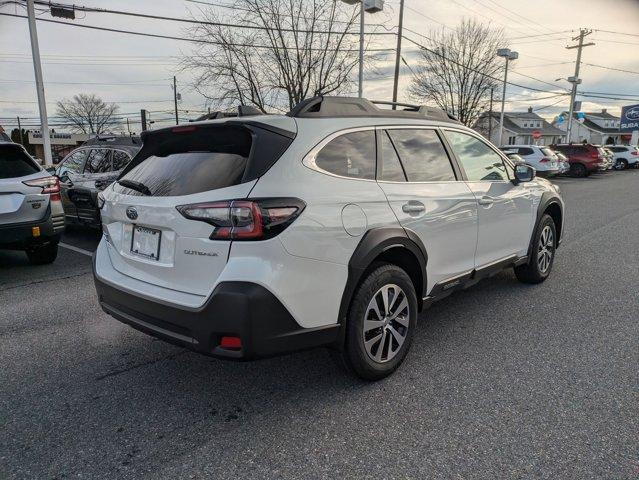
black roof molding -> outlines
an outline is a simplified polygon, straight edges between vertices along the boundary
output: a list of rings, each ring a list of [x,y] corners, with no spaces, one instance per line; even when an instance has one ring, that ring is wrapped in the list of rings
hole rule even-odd
[[[403,118],[426,119],[451,122],[459,122],[455,117],[440,109],[403,103],[382,101],[371,101],[365,98],[328,96],[317,96],[304,100],[295,106],[287,115],[296,118],[324,118],[347,117],[398,117]],[[392,105],[402,107],[401,110],[382,109],[376,105]]]
[[[83,143],[82,146],[99,145],[105,144],[125,146],[140,146],[142,142],[139,136],[111,135],[99,135],[95,137],[90,138]]]

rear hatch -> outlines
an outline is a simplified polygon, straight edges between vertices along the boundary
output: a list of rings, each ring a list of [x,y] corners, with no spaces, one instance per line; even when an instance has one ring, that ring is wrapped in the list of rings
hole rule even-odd
[[[49,195],[42,193],[42,187],[36,186],[29,186],[24,183],[33,180],[50,176],[47,172],[41,169],[20,145],[12,143],[0,143],[0,225],[37,222],[45,217],[49,206]]]
[[[207,295],[226,264],[232,243],[227,240],[210,240],[214,228],[206,222],[188,219],[179,212],[176,207],[190,204],[247,198],[258,179],[275,163],[288,147],[294,137],[293,133],[253,122],[249,125],[236,120],[220,123],[200,124],[170,128],[148,133],[143,136],[144,146],[123,172],[117,183],[105,191],[105,204],[102,210],[103,226],[113,248],[109,249],[111,261],[115,269],[128,276],[151,284],[183,292],[200,295]]]

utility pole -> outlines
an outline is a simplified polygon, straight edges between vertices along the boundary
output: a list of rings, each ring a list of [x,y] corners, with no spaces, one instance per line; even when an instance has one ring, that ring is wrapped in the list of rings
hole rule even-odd
[[[129,119],[130,118],[126,117],[127,128],[129,136],[131,136],[131,132],[130,128]]]
[[[147,130],[147,117],[146,113],[147,113],[145,109],[141,109],[140,113],[141,117],[141,130],[142,132]]]
[[[176,76],[174,76],[173,79],[174,102],[175,112],[175,121],[177,126],[179,124],[178,113],[177,96],[178,96],[177,92],[176,81]]]
[[[41,126],[41,132],[43,140],[44,157],[45,166],[52,166],[52,161],[51,144],[50,140],[45,97],[38,41],[34,8],[34,0],[27,0],[27,10],[33,61],[38,101]]]
[[[400,0],[400,7],[397,39],[396,58],[394,78],[393,91],[393,96],[392,101],[397,102],[398,83],[399,77],[400,64],[401,54],[401,48],[403,29],[404,0]],[[396,104],[391,107],[395,110],[396,108]]]
[[[591,34],[593,30],[587,30],[581,27],[579,36],[573,37],[573,41],[579,40],[578,45],[567,46],[566,49],[571,49],[578,48],[575,69],[575,75],[567,80],[572,83],[567,130],[567,142],[570,143],[571,139],[572,125],[573,121],[574,105],[577,92],[577,87],[581,82],[579,76],[582,48],[585,47],[594,45],[596,44],[592,42],[585,44],[583,42],[585,37]]]
[[[19,141],[22,146],[24,146],[22,135],[22,132],[20,118],[21,117],[17,116],[17,120],[19,133]]]
[[[491,87],[490,96],[489,118],[489,125],[488,140],[492,142],[492,121],[493,103],[494,87]]]

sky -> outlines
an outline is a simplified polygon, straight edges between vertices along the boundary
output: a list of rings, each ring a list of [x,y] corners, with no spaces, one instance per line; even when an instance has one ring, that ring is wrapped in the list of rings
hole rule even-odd
[[[428,35],[435,29],[454,28],[462,18],[475,18],[481,22],[503,30],[511,48],[519,53],[519,59],[510,65],[509,80],[523,86],[556,92],[571,87],[565,80],[555,81],[574,74],[576,49],[566,50],[581,28],[594,29],[586,40],[596,44],[583,49],[580,91],[601,92],[627,100],[583,98],[582,111],[596,111],[605,108],[618,115],[622,105],[639,103],[639,0],[455,0],[405,0],[404,35],[422,43],[419,34]],[[129,118],[132,130],[139,133],[139,112],[142,107],[149,110],[155,126],[170,125],[173,117],[172,76],[177,75],[178,89],[182,96],[179,106],[181,119],[195,118],[206,109],[205,99],[190,87],[191,75],[178,67],[180,56],[191,52],[192,42],[143,37],[42,22],[37,25],[49,117],[55,116],[55,102],[78,93],[95,93],[108,102],[117,102],[121,118]],[[38,109],[27,19],[0,16],[0,123],[7,131],[17,126],[13,117],[20,116],[25,127],[37,125]],[[168,35],[185,36],[185,25],[177,22],[132,18],[99,13],[80,13],[68,23],[92,25]],[[187,17],[201,5],[185,0],[74,0],[79,5],[147,13],[175,18]],[[530,107],[549,120],[568,107],[569,97],[548,98],[552,93],[536,92],[528,88],[508,86],[506,110],[522,111]],[[392,95],[392,75],[395,54],[389,53],[374,69],[365,70],[364,97],[388,101]],[[399,0],[386,0],[383,12],[366,15],[367,31],[384,31],[398,26]],[[402,65],[399,88],[399,101],[408,101],[407,88],[419,55],[417,46],[404,39],[401,53],[408,66]],[[25,8],[0,0],[0,13],[26,15]],[[395,36],[377,36],[374,43],[377,48],[395,48]],[[200,0],[219,5],[230,4],[232,0]],[[232,21],[232,10],[215,8]],[[39,18],[51,18],[50,13],[40,12]]]

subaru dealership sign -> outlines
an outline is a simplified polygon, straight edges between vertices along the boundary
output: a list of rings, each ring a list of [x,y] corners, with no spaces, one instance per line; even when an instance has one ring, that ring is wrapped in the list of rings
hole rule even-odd
[[[631,105],[622,107],[621,119],[620,122],[620,131],[624,133],[629,133],[639,129],[639,104],[634,104],[636,105]]]

